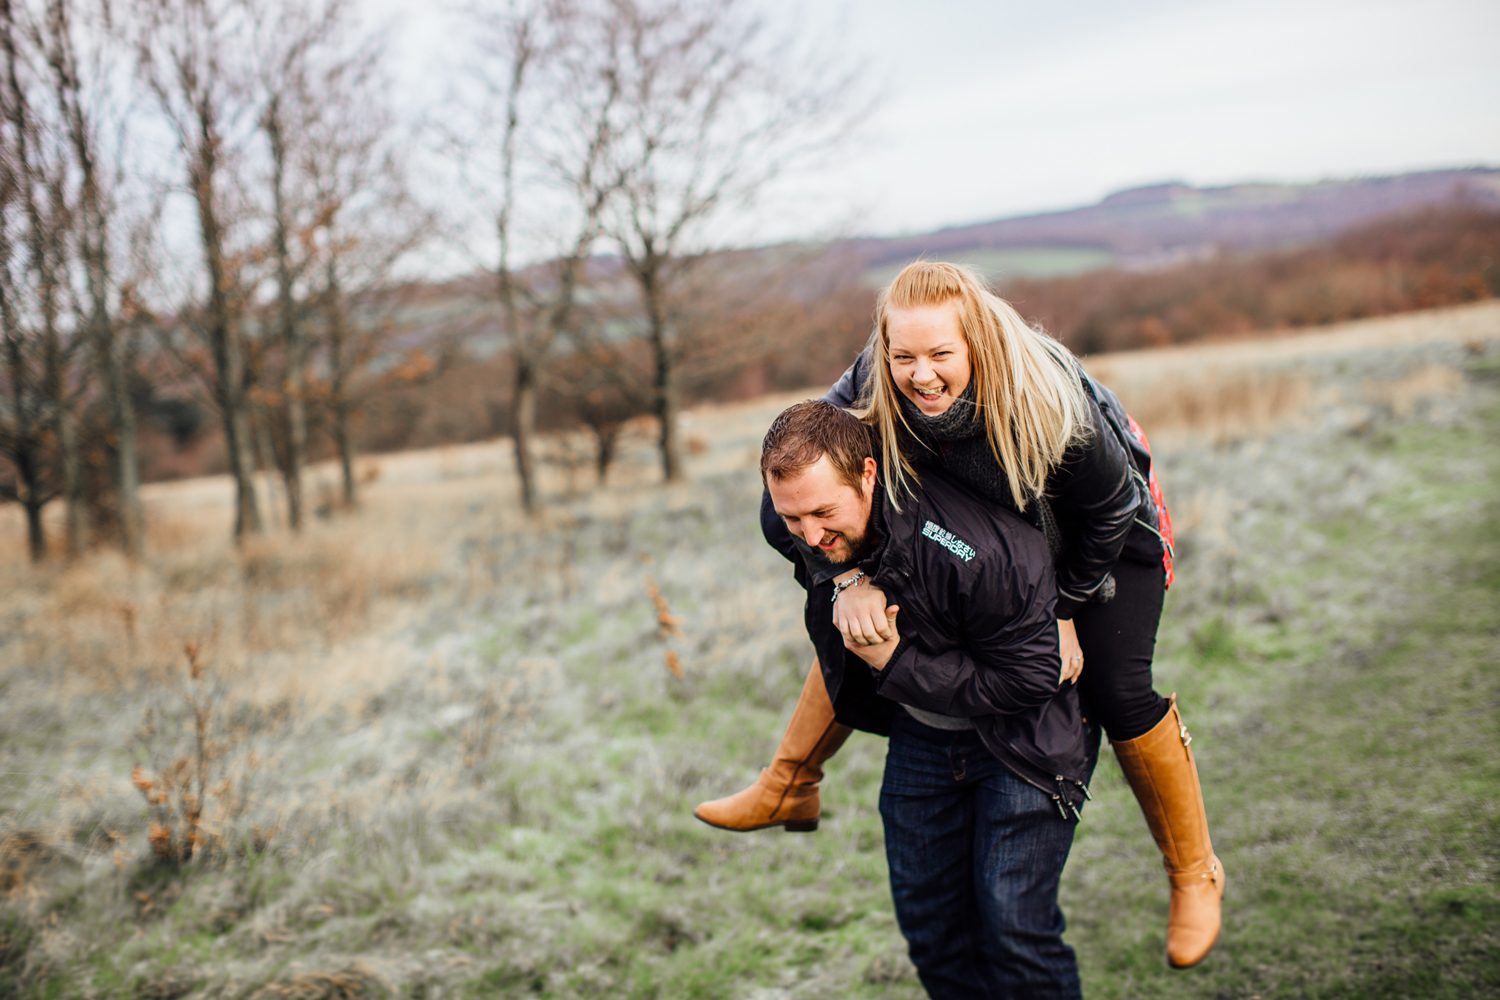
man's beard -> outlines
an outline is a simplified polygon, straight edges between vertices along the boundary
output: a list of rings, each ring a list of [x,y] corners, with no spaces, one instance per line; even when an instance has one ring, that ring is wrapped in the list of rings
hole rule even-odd
[[[866,527],[866,531],[856,537],[852,537],[845,533],[840,533],[840,541],[836,547],[825,551],[825,555],[833,562],[840,565],[859,562],[872,553],[875,546],[875,539]],[[847,550],[847,553],[839,550]]]

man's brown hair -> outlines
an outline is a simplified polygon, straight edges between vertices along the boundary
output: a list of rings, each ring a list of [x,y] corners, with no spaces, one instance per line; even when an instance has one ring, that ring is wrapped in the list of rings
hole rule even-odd
[[[772,424],[763,441],[760,468],[764,485],[770,479],[782,481],[796,476],[827,455],[841,482],[863,494],[862,478],[865,460],[874,454],[869,428],[851,413],[822,399],[795,404],[781,413]]]

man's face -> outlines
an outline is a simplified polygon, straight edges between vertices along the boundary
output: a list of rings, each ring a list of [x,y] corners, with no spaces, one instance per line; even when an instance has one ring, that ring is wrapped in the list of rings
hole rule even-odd
[[[825,454],[814,464],[793,477],[780,480],[768,476],[768,488],[776,513],[783,518],[791,532],[810,546],[818,549],[834,563],[847,563],[862,553],[871,510],[877,463],[871,458],[866,458],[860,489],[855,489],[842,480]]]

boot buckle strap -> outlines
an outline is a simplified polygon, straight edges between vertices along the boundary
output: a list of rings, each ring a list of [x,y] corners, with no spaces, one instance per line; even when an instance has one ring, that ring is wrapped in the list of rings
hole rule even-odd
[[[1211,864],[1206,871],[1196,873],[1182,872],[1175,872],[1168,869],[1169,880],[1172,885],[1179,888],[1186,888],[1193,885],[1200,884],[1205,880],[1212,882],[1217,882],[1219,878],[1219,866],[1216,862]]]
[[[1186,726],[1179,721],[1179,737],[1184,747],[1189,746],[1193,739]]]

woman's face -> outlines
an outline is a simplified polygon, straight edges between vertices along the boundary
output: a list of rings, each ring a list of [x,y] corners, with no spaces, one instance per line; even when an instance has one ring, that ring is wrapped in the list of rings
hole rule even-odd
[[[890,371],[897,388],[926,415],[935,416],[945,412],[967,387],[972,376],[966,341],[961,330],[956,304],[950,301],[939,305],[889,310],[887,314],[887,331],[890,347]]]

